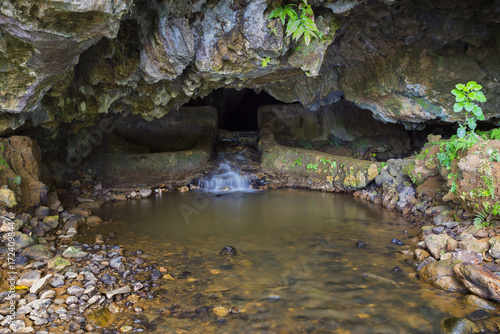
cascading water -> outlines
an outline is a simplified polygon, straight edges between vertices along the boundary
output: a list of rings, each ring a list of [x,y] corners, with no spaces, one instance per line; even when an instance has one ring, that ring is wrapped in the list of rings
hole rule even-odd
[[[208,179],[201,180],[200,184],[200,188],[211,192],[244,191],[253,191],[251,186],[249,177],[241,174],[235,167],[231,166],[227,160],[224,160],[219,166],[212,177]]]

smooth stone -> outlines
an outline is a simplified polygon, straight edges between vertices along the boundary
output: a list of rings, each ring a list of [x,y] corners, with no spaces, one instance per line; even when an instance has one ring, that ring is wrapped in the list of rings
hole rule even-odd
[[[37,208],[36,207],[34,214],[37,219],[42,220],[50,214],[50,208],[49,208],[45,206],[41,206]]]
[[[488,242],[484,241],[460,241],[458,244],[458,248],[465,250],[481,253],[488,250],[489,246]]]
[[[500,258],[500,236],[497,236],[490,238],[489,241],[490,246],[489,253],[493,258]]]
[[[0,191],[0,202],[3,202],[5,206],[6,207],[10,209],[16,207],[17,203],[16,197],[14,191],[11,190],[7,188],[1,188]]]
[[[431,263],[436,262],[436,260],[432,257],[430,256],[425,259],[418,265],[416,269],[417,271],[418,272],[427,265]]]
[[[32,301],[27,304],[28,305],[34,309],[44,309],[48,308],[52,301],[51,299],[37,299],[33,301]]]
[[[451,334],[466,334],[475,333],[479,332],[479,328],[471,321],[465,318],[449,318],[444,321],[443,326],[446,333]]]
[[[127,285],[120,288],[115,289],[108,292],[106,292],[106,297],[109,299],[118,294],[123,294],[131,292],[131,290],[130,286]]]
[[[75,296],[69,296],[68,298],[67,296],[65,303],[68,305],[74,304],[78,303],[78,298]]]
[[[13,320],[9,327],[14,333],[21,332],[26,328],[26,324],[25,324],[24,320],[18,319],[14,320]]]
[[[67,293],[70,295],[80,297],[83,293],[85,289],[79,286],[75,285],[72,286],[71,286],[67,289]]]
[[[394,237],[391,241],[391,244],[398,245],[403,245],[405,244],[401,241],[395,238]]]
[[[54,278],[50,280],[50,286],[54,288],[59,288],[63,286],[64,284],[64,280],[62,278],[58,277],[54,277]]]
[[[145,189],[140,189],[139,193],[141,197],[146,198],[147,198],[152,195],[152,191],[151,189],[147,189],[143,188]]]
[[[106,284],[111,285],[115,284],[116,280],[117,279],[107,273],[106,273],[104,274],[103,274],[101,278],[100,278],[102,282]]]
[[[87,256],[88,253],[83,251],[79,248],[74,246],[69,246],[62,254],[63,257],[66,258],[82,258],[86,256]]]
[[[47,274],[47,275],[42,278],[41,278],[34,282],[34,283],[30,289],[30,293],[34,293],[35,294],[42,290],[47,284],[49,280],[53,275],[51,274]]]
[[[37,281],[41,276],[41,275],[39,271],[31,270],[30,271],[23,273],[19,279],[18,280],[16,284],[21,286],[25,286],[30,288],[36,280]]]
[[[427,258],[431,255],[426,251],[422,249],[418,248],[414,251],[416,261],[422,261],[426,258]]]
[[[475,307],[479,307],[484,309],[493,310],[497,310],[499,306],[496,303],[492,302],[473,294],[469,294],[461,298],[460,300],[463,304],[470,305]]]
[[[122,263],[122,261],[123,257],[119,256],[121,257],[112,258],[114,259],[110,260],[110,267],[115,268],[115,269],[119,267]]]
[[[477,295],[484,298],[493,300],[500,303],[500,278],[489,270],[482,266],[468,263],[459,263],[454,267],[454,271],[458,279],[466,286],[468,290]]]
[[[48,216],[44,217],[43,221],[41,221],[45,224],[46,224],[52,228],[50,229],[56,229],[59,224],[59,217],[56,215],[52,215],[54,216]]]
[[[358,240],[356,244],[356,247],[359,249],[364,247],[368,245],[364,242],[360,240]]]
[[[95,225],[99,224],[103,222],[102,218],[99,218],[101,217],[94,215],[92,215],[86,218],[86,224],[89,225]]]
[[[37,243],[35,239],[32,237],[26,234],[21,234],[14,238],[15,246],[15,250],[18,251],[19,251],[24,248],[29,247],[36,244]]]
[[[431,230],[436,234],[441,234],[445,229],[445,227],[443,226],[437,226],[439,227],[435,227]]]
[[[54,299],[56,294],[57,293],[53,290],[46,290],[40,294],[40,299]]]
[[[450,251],[458,247],[458,242],[447,235],[448,234],[443,233],[438,235],[434,234],[430,234],[425,237],[425,243],[429,251],[435,259],[439,259],[443,250],[445,253],[448,249]]]
[[[483,310],[478,310],[473,312],[472,312],[466,316],[466,318],[472,321],[474,321],[483,320],[488,318],[491,316],[487,311]]]
[[[56,256],[48,261],[47,264],[48,269],[53,269],[57,272],[71,265],[71,262],[68,260],[60,256]]]
[[[23,266],[27,264],[28,263],[28,259],[25,256],[21,255],[17,255],[15,258],[15,265],[23,265]]]
[[[233,256],[237,255],[237,249],[231,246],[225,246],[220,252],[219,250],[219,255],[228,255]]]
[[[37,261],[50,259],[52,257],[52,253],[47,245],[43,245],[39,244],[38,245],[34,245],[24,249],[22,252],[22,255],[27,257],[28,259]]]
[[[449,260],[443,260],[431,263],[427,265],[420,270],[419,275],[420,280],[426,283],[429,283],[435,287],[448,291],[452,291],[467,292],[466,287],[455,277],[454,272],[454,266],[463,263],[459,260],[455,259]]]

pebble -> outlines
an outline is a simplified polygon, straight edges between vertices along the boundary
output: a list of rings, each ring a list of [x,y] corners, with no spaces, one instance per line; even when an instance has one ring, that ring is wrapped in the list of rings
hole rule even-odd
[[[490,313],[484,310],[477,310],[467,315],[466,318],[472,321],[484,320],[490,317]]]
[[[359,249],[364,247],[368,245],[364,242],[360,240],[358,240],[356,244],[356,247]]]
[[[72,296],[76,296],[79,297],[83,294],[84,290],[83,288],[79,286],[73,285],[67,289],[67,293]]]
[[[226,246],[220,251],[219,252],[220,255],[228,255],[233,256],[237,255],[237,249],[231,246]]]
[[[55,277],[51,279],[50,284],[53,288],[57,288],[62,287],[65,283],[63,279],[59,277]]]
[[[78,302],[78,298],[75,296],[69,296],[66,300],[66,304],[69,305],[74,304]]]
[[[394,237],[391,241],[392,244],[397,245],[403,245],[405,244],[401,241],[395,238]]]
[[[41,276],[40,271],[31,270],[22,274],[21,276],[18,280],[16,284],[18,285],[30,287],[32,286],[34,282],[38,280]]]

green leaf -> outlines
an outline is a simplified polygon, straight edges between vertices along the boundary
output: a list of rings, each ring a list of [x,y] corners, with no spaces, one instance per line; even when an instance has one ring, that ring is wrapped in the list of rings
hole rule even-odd
[[[466,96],[462,93],[460,92],[456,97],[456,102],[464,102],[462,101],[466,100]]]
[[[298,16],[296,12],[292,7],[296,5],[290,4],[289,4],[285,6],[284,11],[290,18],[293,22],[294,21],[298,19]]]
[[[478,91],[482,89],[483,87],[481,85],[477,84],[473,89],[474,91]]]
[[[484,93],[479,91],[475,93],[476,95],[476,100],[480,102],[486,102],[486,98],[484,94],[482,94]]]
[[[454,112],[461,112],[463,110],[464,106],[464,104],[462,103],[455,103],[454,106]]]
[[[484,115],[481,108],[479,106],[475,105],[472,111],[475,116],[480,120],[484,120]]]
[[[459,90],[461,90],[462,91],[465,87],[465,85],[461,84],[457,84],[455,87]]]
[[[300,24],[300,21],[298,20],[294,21],[289,21],[287,26],[286,33],[286,37],[287,37],[291,35],[296,31]]]
[[[299,25],[292,35],[292,39],[295,41],[296,41],[302,36],[305,31],[304,27],[300,25]]]
[[[460,94],[462,94],[461,90],[455,89],[454,88],[451,92],[452,94],[456,96]]]
[[[311,35],[307,30],[305,31],[304,32],[304,40],[306,45],[310,45],[309,44],[311,40]]]
[[[457,136],[460,138],[464,138],[466,133],[466,129],[462,126],[457,130]]]
[[[471,102],[465,102],[465,107],[466,111],[470,112],[471,111],[474,109],[475,104]]]
[[[307,16],[302,18],[301,17],[302,22],[307,28],[309,30],[318,33],[319,31],[314,21],[308,17]]]
[[[469,98],[472,100],[476,100],[477,97],[476,92],[472,91],[474,92],[469,93]]]
[[[471,90],[475,88],[475,87],[479,85],[474,81],[469,81],[466,86],[469,90]]]
[[[468,126],[471,130],[475,130],[477,126],[477,124],[475,120],[476,119],[470,118],[467,119]]]

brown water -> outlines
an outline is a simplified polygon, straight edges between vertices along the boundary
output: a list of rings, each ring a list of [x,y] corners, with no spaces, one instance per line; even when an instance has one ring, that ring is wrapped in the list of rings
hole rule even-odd
[[[153,256],[148,258],[165,267],[176,280],[161,280],[160,298],[140,302],[148,319],[157,325],[156,333],[440,333],[442,320],[451,317],[461,317],[474,310],[466,309],[457,302],[458,295],[436,290],[416,279],[414,269],[398,251],[411,248],[410,237],[415,235],[416,230],[396,214],[379,207],[360,202],[347,195],[293,190],[279,190],[253,193],[226,193],[220,196],[208,193],[170,193],[148,200],[120,202],[105,205],[98,214],[114,221],[88,234],[114,232],[118,238],[113,242],[124,246],[127,251],[139,249]],[[216,307],[239,309],[241,313],[218,316],[211,311]],[[225,246],[234,246],[239,252],[234,258],[217,254]],[[404,242],[404,246],[391,245],[391,238],[397,238]],[[366,248],[356,249],[357,240],[367,242]]]

